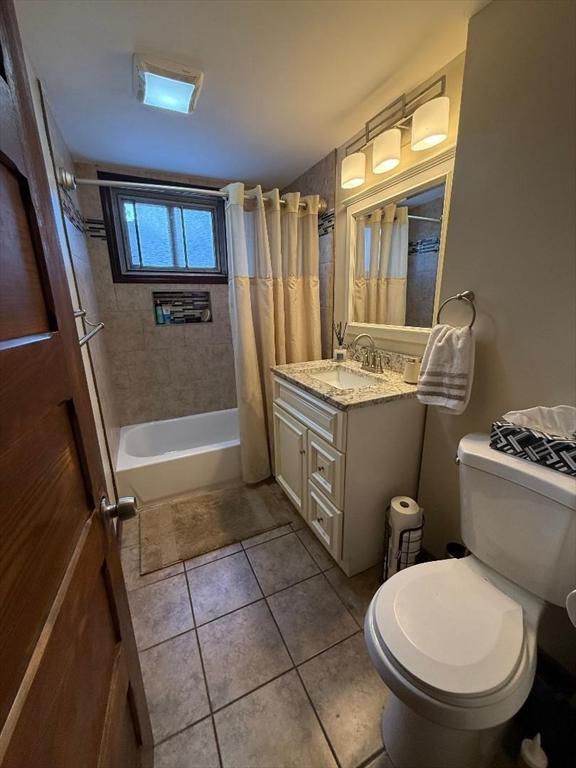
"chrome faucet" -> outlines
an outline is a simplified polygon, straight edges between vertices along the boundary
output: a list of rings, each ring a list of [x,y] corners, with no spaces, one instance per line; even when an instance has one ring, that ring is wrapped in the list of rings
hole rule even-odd
[[[375,343],[373,337],[366,333],[361,333],[356,336],[349,345],[348,348],[352,355],[353,359],[357,360],[361,362],[361,368],[375,373],[384,373],[384,359],[386,354],[376,349]],[[369,347],[363,346],[359,353],[357,347],[358,341],[363,338],[369,339]]]
[[[361,333],[356,336],[350,343],[348,348],[352,353],[354,357],[356,354],[356,350],[357,344],[360,339],[365,338],[369,340],[370,344],[370,349],[375,352],[375,343],[373,338],[367,333]]]

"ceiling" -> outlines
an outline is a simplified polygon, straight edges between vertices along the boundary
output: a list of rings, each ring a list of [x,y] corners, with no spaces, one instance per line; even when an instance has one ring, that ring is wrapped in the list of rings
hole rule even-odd
[[[385,87],[414,87],[465,49],[467,21],[488,0],[98,0],[15,0],[25,50],[44,85],[50,106],[74,157],[124,165],[283,186],[357,132],[369,114],[365,114],[377,91],[390,100]],[[132,56],[135,51],[151,53],[194,65],[205,72],[204,86],[195,112],[188,116],[149,108],[137,102],[132,90]]]

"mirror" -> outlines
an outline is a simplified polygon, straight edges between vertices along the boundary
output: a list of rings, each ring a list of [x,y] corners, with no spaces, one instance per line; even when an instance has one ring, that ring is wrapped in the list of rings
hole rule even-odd
[[[351,322],[429,328],[434,324],[435,298],[441,252],[442,220],[444,215],[446,179],[395,198],[389,199],[354,214],[356,236],[353,257],[353,272],[350,302]]]

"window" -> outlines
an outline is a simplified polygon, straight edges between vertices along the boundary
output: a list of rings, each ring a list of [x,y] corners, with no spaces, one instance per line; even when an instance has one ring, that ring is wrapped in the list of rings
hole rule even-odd
[[[226,282],[226,258],[224,212],[223,199],[206,194],[157,190],[141,190],[117,187],[101,188],[101,191],[114,282]],[[100,178],[151,183],[160,183],[146,179],[99,173]]]

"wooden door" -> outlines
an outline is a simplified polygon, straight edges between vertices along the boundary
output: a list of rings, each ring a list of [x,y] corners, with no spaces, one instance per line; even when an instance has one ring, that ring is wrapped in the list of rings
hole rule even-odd
[[[4,768],[126,768],[151,764],[151,732],[129,611],[112,524],[99,512],[105,484],[71,304],[59,249],[12,0],[0,0],[0,490],[0,765]]]
[[[275,465],[275,476],[277,481],[302,516],[306,518],[306,484],[307,480],[306,463],[306,427],[274,403],[273,409]]]

